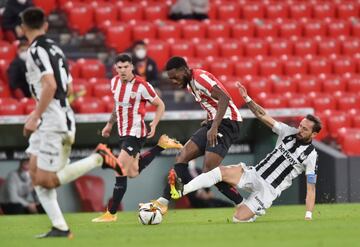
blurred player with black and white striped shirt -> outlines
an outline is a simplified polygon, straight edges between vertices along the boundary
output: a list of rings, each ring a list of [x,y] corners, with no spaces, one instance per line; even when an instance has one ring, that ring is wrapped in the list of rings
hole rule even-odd
[[[253,167],[246,166],[244,163],[216,168],[206,173],[200,175],[184,186],[174,170],[171,170],[169,174],[169,183],[171,187],[172,198],[176,199],[193,191],[203,188],[209,187],[221,181],[226,182],[240,189],[243,189],[251,193],[236,209],[233,219],[234,222],[251,222],[255,220],[257,216],[265,214],[265,210],[269,208],[274,200],[280,196],[281,192],[291,186],[292,180],[305,171],[307,178],[307,185],[306,208],[305,219],[309,220],[312,219],[312,213],[315,203],[315,187],[317,175],[317,153],[312,143],[312,139],[321,131],[321,123],[319,119],[312,115],[307,115],[300,123],[299,128],[294,128],[275,120],[267,114],[263,108],[257,104],[248,96],[245,88],[239,83],[238,85],[240,93],[250,109],[256,116],[260,120],[277,134],[278,138],[274,150],[270,153],[259,163]]]

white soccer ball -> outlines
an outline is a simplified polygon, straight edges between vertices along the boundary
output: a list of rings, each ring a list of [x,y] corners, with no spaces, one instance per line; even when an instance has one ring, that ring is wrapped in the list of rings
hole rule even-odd
[[[140,223],[144,225],[151,225],[160,224],[162,220],[162,216],[161,212],[159,208],[154,206],[152,203],[144,203],[139,209],[139,213],[138,218]]]

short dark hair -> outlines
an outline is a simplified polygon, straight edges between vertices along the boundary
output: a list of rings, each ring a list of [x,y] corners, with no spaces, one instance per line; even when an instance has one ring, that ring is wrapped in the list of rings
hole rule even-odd
[[[313,130],[311,131],[318,133],[321,131],[322,127],[322,123],[320,119],[319,117],[318,119],[318,117],[311,114],[307,114],[305,118],[313,122],[314,123],[313,128]]]
[[[172,57],[167,61],[165,69],[167,71],[174,69],[178,69],[183,67],[188,68],[188,67],[187,63],[183,57],[175,56],[173,57]]]
[[[130,62],[128,63],[132,64],[132,59],[130,55],[126,53],[120,53],[122,54],[118,54],[115,58],[114,64],[115,62],[115,64],[119,62]]]
[[[44,12],[41,8],[35,7],[30,7],[26,9],[21,13],[21,19],[23,24],[24,24],[31,29],[39,29],[43,26],[46,21],[46,17]]]

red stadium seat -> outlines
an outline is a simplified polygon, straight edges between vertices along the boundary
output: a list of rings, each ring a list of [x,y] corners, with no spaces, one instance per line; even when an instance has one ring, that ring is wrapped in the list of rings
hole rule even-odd
[[[353,93],[349,93],[347,94],[342,94],[342,96],[337,98],[337,102],[338,110],[343,111],[348,111],[352,109],[360,109],[360,97]]]
[[[305,56],[312,55],[312,56],[317,54],[317,47],[316,42],[312,39],[308,38],[310,39],[300,39],[294,43],[294,53],[296,56],[300,56],[304,57]]]
[[[248,75],[252,76],[256,76],[259,75],[259,62],[254,59],[248,58],[244,58],[246,59],[241,59],[235,63],[235,75],[241,77],[248,76]]]
[[[168,16],[168,8],[166,4],[160,3],[156,3],[154,4],[152,3],[150,4],[144,8],[144,12],[145,20],[149,21],[162,20],[166,20]]]
[[[41,0],[33,0],[33,3],[34,5],[43,9],[46,15],[49,15],[55,8],[56,10],[56,0],[45,0],[47,1]]]
[[[214,20],[212,19],[217,19],[217,10],[219,6],[220,5],[216,2],[211,2],[213,3],[209,4],[209,8],[208,13],[209,19]]]
[[[151,42],[147,45],[147,52],[148,56],[154,59],[159,69],[162,70],[170,56],[170,46],[169,44],[165,42],[160,40],[155,40],[157,41]]]
[[[103,180],[101,177],[90,175],[85,175],[75,180],[74,184],[80,199],[81,207],[81,211],[86,212],[102,212],[105,207],[103,203],[104,196],[105,192],[105,185]]]
[[[356,76],[352,76],[348,79],[347,84],[347,88],[348,92],[360,92],[360,75],[357,74]]]
[[[287,19],[289,15],[288,9],[289,11],[289,6],[285,3],[270,3],[265,6],[265,15],[267,19]]]
[[[34,111],[36,106],[36,102],[35,99],[31,98],[23,98],[18,102],[23,106],[24,112],[24,114],[27,115]]]
[[[288,106],[287,101],[287,100],[283,95],[273,94],[269,94],[260,101],[262,102],[260,102],[263,107],[267,109],[285,108]]]
[[[170,51],[170,55],[173,56],[179,56],[190,57],[194,57],[195,55],[195,50],[194,45],[192,42],[184,40],[175,40],[171,45]]]
[[[354,2],[338,2],[336,6],[336,14],[339,19],[347,19],[353,17],[358,17],[359,12],[358,5]]]
[[[345,55],[349,55],[360,54],[360,42],[359,38],[355,38],[356,37],[352,38],[348,38],[342,41],[342,53]]]
[[[104,21],[107,21],[116,22],[117,18],[118,11],[114,5],[110,3],[100,2],[95,2],[95,4],[93,4],[94,10],[95,22],[97,27],[101,26]]]
[[[258,3],[254,2],[247,2],[242,5],[242,17],[247,20],[256,19],[263,19],[265,16],[265,10],[264,5],[259,2]]]
[[[334,73],[337,74],[341,75],[347,73],[355,73],[356,71],[356,65],[354,61],[351,57],[338,57],[334,59],[333,62]]]
[[[312,16],[312,6],[309,4],[305,2],[294,2],[290,4],[289,5],[289,14],[291,19],[298,20],[303,18],[310,19]]]
[[[268,55],[268,44],[265,40],[257,39],[253,39],[248,42],[245,43],[245,55],[248,57],[259,57],[263,56],[263,57]]]
[[[297,86],[296,82],[290,79],[281,77],[274,77],[272,78],[271,79],[272,83],[273,93],[277,94],[281,94],[283,95],[287,93],[289,93],[293,94],[297,92]]]
[[[340,144],[343,152],[348,155],[353,156],[351,155],[358,156],[360,155],[360,129],[351,129],[353,130],[349,131],[343,135],[342,141]]]
[[[11,60],[0,59],[0,80],[5,81],[3,82],[8,83],[8,76],[7,71],[10,64]]]
[[[81,35],[83,35],[87,33],[90,29],[94,27],[93,19],[93,15],[94,13],[93,9],[90,5],[81,3],[77,3],[72,5],[72,6],[67,8],[67,21],[70,28],[76,31]]]
[[[132,30],[133,40],[156,39],[156,25],[150,22],[140,21],[138,22],[136,22],[132,23]]]
[[[302,76],[296,79],[298,87],[298,92],[304,94],[308,94],[313,92],[317,93],[322,91],[322,82],[317,78],[313,76]]]
[[[314,75],[327,74],[331,74],[332,72],[332,66],[331,62],[327,59],[323,57],[318,57],[311,59],[309,62],[309,73]]]
[[[323,112],[326,110],[336,110],[337,106],[335,97],[332,96],[327,94],[323,94],[323,95],[320,94],[313,98],[313,108],[314,108],[316,112]]]
[[[240,7],[238,4],[234,3],[228,3],[222,5],[222,4],[217,7],[217,15],[219,20],[223,20],[225,21],[232,20],[236,20],[240,18]]]
[[[266,38],[270,37],[273,38],[277,38],[279,34],[279,30],[278,26],[275,22],[271,21],[266,21],[266,22],[262,20],[258,20],[256,21],[255,22],[255,29],[256,37],[263,39]]]
[[[244,101],[240,96],[239,98],[239,91],[236,85],[237,79],[233,77],[223,76],[222,76],[218,78],[223,84],[227,91],[230,95],[235,105],[239,108],[246,103]]]
[[[271,58],[265,58],[264,59],[260,61],[260,66],[259,64],[260,70],[260,75],[263,76],[278,75],[282,75],[283,73],[283,64],[281,60],[276,58]]]
[[[338,138],[338,130],[341,128],[347,127],[347,128],[351,127],[351,119],[349,115],[343,112],[339,111],[333,111],[331,115],[328,116],[327,121],[327,127],[331,137],[336,138]]]
[[[0,59],[13,60],[16,56],[16,50],[17,50],[16,46],[5,41],[1,41],[0,39]]]
[[[313,6],[313,17],[316,19],[322,20],[326,18],[333,18],[335,17],[336,9],[334,4],[330,2],[322,2],[321,4],[317,3],[314,3]]]
[[[308,99],[310,98],[305,95],[294,95],[294,96],[288,99],[288,106],[291,108],[308,108],[312,107],[311,101]]]
[[[263,78],[257,79],[255,77],[255,79],[251,81],[252,82],[248,84],[248,91],[250,96],[255,99],[258,99],[262,96],[260,95],[265,93],[266,95],[271,94],[272,89],[272,85],[271,82]]]
[[[321,39],[317,41],[318,45],[318,54],[321,56],[329,56],[334,54],[336,55],[340,54],[341,50],[341,46],[339,41],[337,39],[333,38],[329,38],[327,39]]]
[[[73,91],[75,94],[87,97],[92,97],[93,95],[93,84],[88,81],[90,80],[86,79],[75,78],[73,82]]]
[[[181,38],[181,30],[180,26],[177,22],[173,22],[167,21],[166,22],[162,21],[161,22],[157,22],[157,35],[158,39],[162,40],[179,39]]]
[[[103,63],[99,60],[95,59],[80,59],[76,61],[79,64],[80,68],[80,77],[83,78],[88,79],[94,77],[101,78],[105,77],[105,67]]]
[[[240,39],[247,38],[251,38],[255,37],[255,24],[249,21],[236,21],[235,23],[231,25],[231,35],[233,38]]]
[[[302,36],[303,28],[302,24],[300,22],[293,20],[285,20],[279,24],[279,33],[280,37],[287,39],[294,38],[298,38]]]
[[[130,46],[132,41],[131,28],[129,25],[120,23],[114,23],[106,28],[105,39],[106,45],[114,49],[118,52],[122,52]],[[118,41],[121,40],[121,42]]]
[[[234,74],[234,67],[233,62],[225,60],[226,59],[215,59],[214,61],[210,62],[210,71],[214,76],[218,77],[223,75],[228,76],[233,76]]]
[[[357,19],[356,19],[352,21],[351,31],[351,35],[354,37],[355,37],[359,38],[360,36],[360,21]]]
[[[113,95],[111,91],[110,84],[111,83],[103,84],[105,83],[101,83],[99,84],[95,84],[94,87],[94,94],[93,92],[94,97],[98,98],[102,98],[104,96],[111,96]]]
[[[78,113],[88,114],[95,113],[102,113],[106,112],[106,103],[101,100],[97,98],[87,97],[80,97],[80,98],[76,100],[73,104],[73,106],[74,110]]]
[[[221,57],[227,57],[225,58],[236,57],[240,57],[244,55],[244,49],[243,44],[239,41],[235,39],[226,39],[224,40],[219,42],[220,54]]]
[[[358,114],[354,115],[352,115],[352,126],[356,128],[360,128],[360,115]]]
[[[228,22],[220,21],[206,21],[207,34],[207,38],[212,39],[225,38],[225,39],[230,37],[230,24],[226,23]]]
[[[67,60],[68,66],[70,73],[73,78],[76,78],[80,77],[80,69],[79,65],[75,62],[71,60]]]
[[[277,39],[279,40],[274,40],[274,41],[269,43],[270,55],[273,56],[277,57],[286,56],[291,56],[293,53],[293,44],[290,40],[284,39]]]
[[[181,21],[180,20],[182,30],[183,36],[184,39],[203,38],[205,38],[206,34],[206,26],[204,23],[200,22]]]
[[[304,23],[304,36],[309,38],[320,37],[325,37],[327,32],[325,23],[321,20],[311,20],[309,21]]]
[[[209,70],[209,62],[204,59],[190,57],[188,58],[187,59],[187,63],[190,69],[191,68],[196,68],[205,70]]]
[[[24,113],[24,107],[21,103],[14,99],[10,98],[0,98],[0,115],[23,115]]]
[[[322,82],[323,92],[330,93],[340,92],[344,92],[346,89],[346,82],[342,77],[336,76],[329,76],[325,78],[324,78]]]
[[[284,73],[289,76],[292,76],[298,74],[307,74],[308,70],[308,65],[307,60],[300,57],[290,57],[290,58],[285,60],[284,63]]]
[[[335,38],[344,37],[346,37],[350,35],[350,31],[351,31],[349,22],[344,20],[333,20],[327,24],[327,28],[328,36]]]
[[[136,4],[130,3],[132,4],[127,4],[123,5],[117,4],[118,11],[119,15],[121,21],[126,22],[133,20],[136,21],[140,21],[144,19],[144,7],[140,4]]]
[[[195,45],[195,56],[199,58],[213,57],[217,57],[219,54],[219,48],[218,44],[214,41],[208,40],[203,40],[201,41]]]

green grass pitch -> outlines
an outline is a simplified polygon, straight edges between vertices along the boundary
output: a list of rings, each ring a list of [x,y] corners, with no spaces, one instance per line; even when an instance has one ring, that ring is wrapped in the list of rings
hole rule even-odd
[[[235,224],[231,223],[233,208],[218,209],[170,210],[160,225],[144,226],[139,223],[137,217],[137,212],[120,212],[116,223],[91,223],[90,221],[98,213],[88,213],[66,214],[65,216],[75,236],[73,240],[63,239],[34,239],[34,235],[47,231],[50,225],[47,216],[0,216],[0,247],[15,246],[23,247],[34,246],[44,246],[49,247],[62,246],[66,247],[75,246],[121,247],[140,246],[155,246],[159,247],[182,246],[204,246],[209,247],[214,246],[218,247],[227,246],[262,246],[266,247],[293,246],[325,246],[360,246],[360,204],[333,204],[329,205],[317,205],[313,217],[313,221],[308,222],[303,220],[305,210],[303,205],[297,206],[275,206],[268,210],[266,215],[257,219],[256,223]]]

